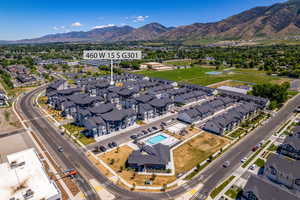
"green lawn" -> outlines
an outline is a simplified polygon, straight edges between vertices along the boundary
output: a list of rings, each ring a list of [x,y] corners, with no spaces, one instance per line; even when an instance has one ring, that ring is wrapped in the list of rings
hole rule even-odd
[[[64,127],[64,128],[68,130],[71,134],[75,136],[79,141],[85,145],[90,144],[96,142],[94,138],[88,137],[87,138],[84,134],[80,133],[80,132],[85,129],[82,127],[77,126],[72,124],[67,124],[62,126]]]
[[[237,138],[244,133],[245,133],[245,130],[244,130],[240,128],[236,130],[228,136],[231,136],[229,137]]]
[[[211,192],[210,196],[213,198],[214,198],[228,185],[235,177],[236,176],[232,176],[229,178],[216,188]]]
[[[277,151],[278,146],[277,146],[273,144],[271,144],[271,146],[267,149],[270,151]]]
[[[259,158],[255,161],[255,164],[259,167],[264,167],[265,163],[265,161]]]
[[[234,186],[236,187],[231,187],[228,191],[227,190],[225,194],[233,199],[236,199],[237,198],[239,194],[242,190],[241,188]]]
[[[259,84],[264,83],[268,83],[281,80],[281,78],[272,76],[268,76],[265,72],[251,69],[233,69],[231,73],[226,73],[218,75],[209,75],[205,73],[207,72],[216,70],[210,69],[198,66],[196,66],[189,69],[179,69],[167,71],[154,71],[148,70],[137,72],[141,74],[148,76],[181,82],[202,85],[208,85],[212,84],[226,80],[234,80],[247,82]]]

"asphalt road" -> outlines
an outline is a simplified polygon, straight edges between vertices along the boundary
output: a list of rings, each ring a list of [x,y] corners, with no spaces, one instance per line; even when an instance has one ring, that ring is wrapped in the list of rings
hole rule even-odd
[[[42,116],[34,107],[31,102],[33,95],[42,90],[42,88],[31,92],[21,99],[20,108],[27,118],[31,119],[37,117],[42,117],[31,121],[32,125],[37,131],[55,152],[58,146],[62,146],[65,151],[61,154],[56,153],[56,154],[64,164],[70,168],[75,168],[82,174],[93,177],[101,183],[105,184],[106,188],[116,195],[118,198],[125,199],[141,199],[145,200],[150,199],[171,199],[181,194],[194,187],[201,182],[205,185],[198,192],[195,199],[203,199],[215,187],[223,180],[230,176],[237,166],[240,165],[240,160],[248,154],[252,147],[272,134],[278,125],[284,122],[292,113],[295,108],[299,105],[300,99],[299,95],[287,103],[287,105],[283,108],[273,117],[267,122],[263,126],[259,127],[240,142],[236,144],[208,166],[198,175],[186,184],[172,191],[161,193],[156,193],[134,192],[123,189],[113,184],[94,167],[80,151],[58,133],[56,129],[45,119]],[[229,159],[231,166],[223,169],[222,164]]]

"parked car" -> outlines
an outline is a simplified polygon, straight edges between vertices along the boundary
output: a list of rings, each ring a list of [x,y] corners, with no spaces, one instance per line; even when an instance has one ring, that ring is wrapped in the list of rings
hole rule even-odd
[[[158,128],[154,126],[151,128],[156,131],[157,129],[158,131]]]
[[[149,131],[147,132],[152,132],[152,129],[150,128],[146,129]]]
[[[137,135],[131,135],[130,138],[133,139],[133,140],[137,138]]]
[[[112,143],[108,143],[108,147],[110,148],[114,148],[113,147]]]
[[[163,126],[167,126],[167,124],[165,122],[161,122],[162,127]]]
[[[140,134],[146,135],[149,133],[147,132],[143,132]]]
[[[245,157],[242,159],[241,158],[241,163],[247,162],[245,161],[249,158]]]
[[[138,136],[136,137],[139,137],[144,136],[142,135],[144,134],[140,133],[136,135]]]
[[[111,142],[111,145],[114,147],[118,146],[117,145],[117,143],[115,142]]]
[[[225,161],[223,165],[223,167],[227,168],[228,167],[230,166],[230,161]]]
[[[101,146],[99,147],[102,152],[105,152],[106,150],[107,149],[103,146]]]
[[[254,164],[250,166],[249,169],[251,170],[255,170],[257,166]]]
[[[253,153],[255,151],[259,148],[258,146],[254,146],[252,149]]]
[[[63,152],[64,150],[62,146],[59,146],[58,149],[59,152]]]

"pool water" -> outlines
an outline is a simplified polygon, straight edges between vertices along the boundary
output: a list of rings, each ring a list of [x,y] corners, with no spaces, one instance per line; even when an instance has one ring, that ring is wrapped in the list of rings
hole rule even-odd
[[[222,72],[212,71],[210,72],[206,72],[206,74],[211,75],[218,75],[222,74]]]
[[[162,135],[156,135],[156,136],[149,138],[146,142],[152,145],[156,145],[155,144],[159,143],[167,138],[166,136]]]

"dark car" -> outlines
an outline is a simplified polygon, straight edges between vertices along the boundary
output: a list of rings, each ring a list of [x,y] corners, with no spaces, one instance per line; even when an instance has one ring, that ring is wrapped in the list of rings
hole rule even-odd
[[[108,147],[110,148],[114,148],[113,147],[112,143],[108,143]]]
[[[131,135],[130,138],[133,139],[133,140],[137,138],[137,135]]]
[[[258,146],[254,146],[252,149],[253,153],[255,151],[259,148]]]
[[[151,128],[156,131],[157,129],[158,131],[158,128],[154,126]]]
[[[141,131],[144,133],[142,134],[146,134],[149,133],[145,130]]]
[[[115,142],[111,142],[111,145],[114,147],[118,146],[117,145],[117,143]]]
[[[138,136],[136,137],[139,137],[144,136],[142,135],[144,134],[140,133],[136,135]]]
[[[99,147],[102,152],[105,152],[106,150],[107,149],[103,146],[101,146]]]
[[[147,132],[152,132],[152,129],[150,128],[146,129],[149,131]]]

